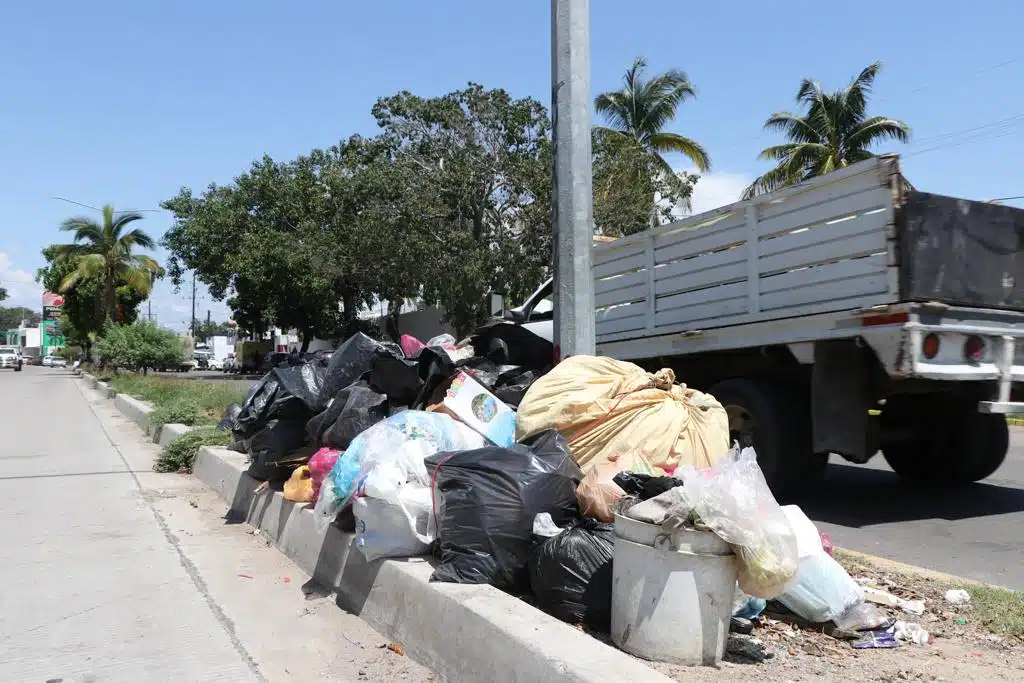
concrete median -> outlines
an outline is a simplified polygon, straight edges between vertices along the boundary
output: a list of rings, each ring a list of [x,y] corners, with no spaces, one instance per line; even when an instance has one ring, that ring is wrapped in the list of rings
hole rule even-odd
[[[402,645],[408,655],[437,672],[443,680],[455,682],[552,681],[591,683],[610,680],[667,683],[671,680],[633,658],[491,586],[431,583],[432,564],[428,557],[367,562],[354,547],[354,535],[331,525],[325,534],[315,530],[311,506],[288,503],[280,492],[260,488],[260,482],[248,476],[245,456],[225,449],[202,447],[194,464],[194,474],[230,504],[229,517],[247,522],[265,534],[284,553],[313,578],[311,586],[336,591],[339,606],[361,617],[380,633]]]

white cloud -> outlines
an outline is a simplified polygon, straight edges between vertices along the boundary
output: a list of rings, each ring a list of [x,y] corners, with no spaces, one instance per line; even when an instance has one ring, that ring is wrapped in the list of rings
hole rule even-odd
[[[8,252],[0,252],[0,285],[8,291],[8,299],[0,303],[1,306],[12,307],[22,306],[41,312],[42,306],[42,294],[43,288],[34,281],[34,275],[26,270],[14,266]]]
[[[697,214],[739,201],[743,190],[752,182],[753,178],[743,173],[727,172],[718,172],[711,174],[705,174],[701,176],[695,185],[692,198],[693,214]]]

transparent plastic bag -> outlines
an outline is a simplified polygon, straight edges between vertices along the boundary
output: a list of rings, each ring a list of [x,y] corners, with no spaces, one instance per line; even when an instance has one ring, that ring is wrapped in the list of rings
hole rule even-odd
[[[424,458],[439,451],[457,451],[481,448],[485,442],[484,438],[468,427],[443,414],[418,411],[405,411],[375,425],[358,435],[338,458],[322,485],[314,510],[314,519],[318,529],[325,530],[355,493],[369,485],[372,495],[384,499],[396,499],[398,487],[407,482],[412,481],[425,485],[429,484]],[[381,472],[374,472],[382,464]]]
[[[772,494],[756,460],[754,448],[739,449],[735,444],[731,453],[713,467],[697,470],[691,467],[675,473],[683,479],[685,494],[702,521],[721,538],[732,545],[740,561],[739,586],[746,594],[770,600],[783,593],[796,574],[798,565],[797,537],[785,514]]]

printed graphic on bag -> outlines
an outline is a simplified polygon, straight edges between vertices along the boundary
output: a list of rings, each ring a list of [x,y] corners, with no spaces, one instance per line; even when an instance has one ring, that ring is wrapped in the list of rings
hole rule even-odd
[[[493,397],[486,394],[479,394],[472,399],[471,405],[474,416],[482,422],[487,423],[494,419],[497,413],[497,405],[496,401]]]

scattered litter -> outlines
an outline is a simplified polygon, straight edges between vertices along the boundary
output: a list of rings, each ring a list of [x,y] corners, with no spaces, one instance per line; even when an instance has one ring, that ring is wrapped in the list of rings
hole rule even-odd
[[[195,501],[189,501],[191,506],[194,508],[198,508],[198,503]]]
[[[237,575],[241,578],[249,579],[253,579],[253,576],[246,574],[239,574]]]
[[[750,619],[732,616],[730,620],[730,633],[748,634],[752,633],[754,627],[753,623]]]
[[[954,620],[954,623],[958,625],[967,625],[968,621],[962,618],[958,618]]]
[[[284,576],[286,577],[282,577],[282,582],[286,584],[292,583],[290,577]]]
[[[945,596],[946,601],[954,605],[960,605],[969,604],[971,601],[971,596],[966,590],[960,589],[953,589],[946,591]]]
[[[774,658],[775,654],[767,650],[761,640],[737,634],[729,636],[726,646],[726,652],[734,657],[737,657],[747,661],[758,663]]]
[[[893,627],[893,633],[897,640],[913,643],[920,646],[927,645],[930,641],[930,636],[929,632],[916,623],[900,621],[896,621]]]
[[[868,632],[863,638],[852,643],[852,647],[856,649],[889,649],[899,647],[899,643],[893,633],[888,631],[876,631],[874,632]]]
[[[919,616],[924,614],[925,610],[925,604],[923,600],[905,600],[886,591],[870,586],[863,586],[864,600],[877,604],[893,607],[898,607],[908,614]]]
[[[396,643],[390,643],[382,647],[400,656],[404,656],[404,647]]]

